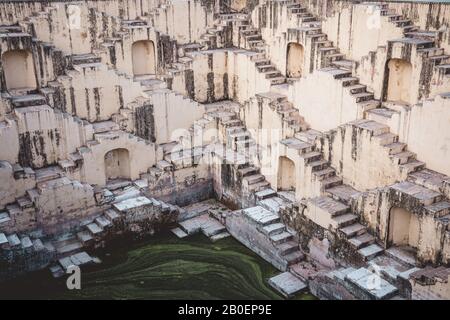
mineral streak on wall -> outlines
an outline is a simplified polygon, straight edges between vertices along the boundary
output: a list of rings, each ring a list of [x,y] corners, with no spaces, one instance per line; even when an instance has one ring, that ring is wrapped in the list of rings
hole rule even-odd
[[[201,231],[213,241],[230,234],[283,272],[269,282],[286,296],[292,295],[285,283],[295,282],[300,289],[307,285],[317,297],[334,299],[449,298],[450,230],[450,30],[450,5],[446,3],[280,0],[185,0],[145,0],[35,1],[13,0],[0,2],[0,280],[49,266],[56,276],[71,264],[91,261],[85,251],[93,252],[115,237],[139,238],[173,226],[178,237]],[[212,197],[229,208],[219,210],[201,202]],[[374,272],[380,279],[380,288],[371,291],[368,285]]]

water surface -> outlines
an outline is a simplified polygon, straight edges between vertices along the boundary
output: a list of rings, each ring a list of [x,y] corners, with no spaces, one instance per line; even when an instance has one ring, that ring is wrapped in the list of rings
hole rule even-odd
[[[231,237],[214,243],[202,235],[179,239],[171,234],[161,234],[140,243],[126,244],[113,244],[97,255],[103,260],[102,264],[82,270],[82,290],[66,290],[64,279],[54,280],[49,274],[48,270],[39,271],[1,285],[0,299],[17,298],[46,299],[282,299],[267,283],[267,279],[278,273],[275,268]],[[295,299],[313,299],[314,297],[308,294],[300,294]]]

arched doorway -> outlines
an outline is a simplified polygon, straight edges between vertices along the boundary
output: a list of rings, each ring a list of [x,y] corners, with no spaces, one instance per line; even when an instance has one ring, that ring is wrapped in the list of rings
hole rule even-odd
[[[133,75],[141,75],[156,74],[156,64],[154,43],[149,40],[136,41],[138,42],[133,43],[132,48],[132,53]]]
[[[390,209],[389,221],[389,225],[388,244],[395,246],[406,246],[414,248],[418,248],[419,234],[419,221],[418,216],[407,210],[403,208],[398,207],[394,207]]]
[[[286,76],[290,78],[297,78],[302,76],[302,72],[304,60],[304,49],[302,45],[298,43],[289,43],[287,49],[286,73]]]
[[[389,101],[397,101],[402,102],[409,103],[410,89],[412,71],[412,67],[411,63],[405,60],[401,59],[390,59],[387,64],[388,71],[388,75],[387,92],[386,99]]]
[[[2,56],[2,63],[6,84],[7,89],[10,90],[27,89],[32,90],[37,88],[36,81],[35,72],[32,54],[29,50],[11,50],[6,52]]]
[[[122,178],[125,179],[130,179],[130,172],[129,153],[127,149],[120,148],[116,149],[110,151],[105,154],[104,158],[105,172],[106,180],[110,180]]]
[[[278,172],[278,178],[277,182],[278,190],[291,191],[295,190],[296,184],[296,177],[295,166],[294,162],[285,156],[281,156],[279,159]]]

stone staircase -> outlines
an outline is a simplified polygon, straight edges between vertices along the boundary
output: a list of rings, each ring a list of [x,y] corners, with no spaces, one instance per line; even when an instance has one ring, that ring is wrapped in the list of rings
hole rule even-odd
[[[288,32],[293,33],[298,33],[303,34],[303,38],[305,39],[309,38],[313,44],[315,54],[314,61],[309,71],[311,72],[315,69],[319,69],[329,67],[337,68],[348,71],[352,71],[355,64],[355,62],[348,60],[346,60],[344,54],[340,53],[339,48],[333,46],[333,42],[329,40],[327,35],[321,31],[321,22],[314,15],[310,13],[306,7],[298,3],[287,5],[288,10],[292,17],[296,17],[298,28],[289,28]]]
[[[200,232],[202,233],[212,241],[214,242],[219,240],[230,236],[226,229],[224,225],[216,219],[210,216],[210,214],[204,214],[187,219],[183,221],[179,222],[179,227],[172,230],[172,232],[180,238]]]
[[[213,148],[198,146],[192,139],[188,144],[182,142],[172,145],[165,157],[165,167],[181,168],[192,163],[193,155],[201,156],[206,152],[213,152],[227,163],[231,164],[237,178],[241,183],[242,188],[247,197],[255,199],[257,206],[242,210],[243,214],[247,215],[249,219],[253,221],[262,235],[276,247],[276,254],[283,258],[287,266],[297,263],[304,258],[293,234],[280,219],[280,210],[292,210],[294,197],[285,193],[278,193],[270,188],[270,184],[260,172],[260,168],[252,164],[251,158],[255,157],[258,151],[250,134],[239,119],[237,112],[239,105],[232,103],[227,104],[222,102],[209,105],[203,119],[198,120],[193,126],[191,133],[194,138],[201,130],[207,129],[210,124],[218,124],[220,138],[214,141]],[[179,223],[183,232],[189,234],[189,227]],[[216,144],[222,142],[223,146]]]
[[[322,134],[314,130],[310,129],[296,133],[294,137],[281,140],[280,143],[284,145],[289,149],[295,150],[299,157],[302,158],[305,165],[305,168],[311,172],[313,179],[318,182],[320,191],[322,191],[342,184],[342,179],[336,175],[336,172],[323,157],[322,153],[316,149],[316,140],[320,138]]]
[[[421,169],[425,166],[425,163],[416,159],[416,154],[406,150],[407,144],[398,141],[400,137],[390,132],[390,126],[371,120],[370,121],[371,114],[375,114],[380,115],[381,108],[368,111],[369,119],[364,119],[351,122],[351,125],[362,130],[370,132],[371,136],[378,140],[381,146],[387,149],[393,165],[399,167],[405,177],[410,173],[414,172]]]
[[[220,14],[213,28],[208,29],[206,34],[202,37],[203,39],[202,43],[203,49],[214,49],[233,46],[260,53],[260,54],[252,58],[258,71],[266,76],[264,77],[269,80],[272,85],[276,85],[285,83],[286,79],[266,57],[265,48],[265,44],[258,29],[252,27],[251,24],[249,15],[240,13],[231,13],[229,14]],[[233,43],[227,40],[227,33],[231,33]],[[210,39],[224,39],[221,41],[213,41]]]
[[[269,210],[260,205],[258,206],[252,207],[241,210],[242,214],[245,216],[255,224],[257,230],[275,247],[276,251],[274,254],[279,256],[283,260],[285,261],[287,267],[297,263],[304,259],[304,255],[300,250],[298,242],[295,239],[293,232],[287,230],[286,225],[282,222],[278,213]],[[272,197],[267,197],[264,199],[260,200],[262,205],[264,205],[273,210],[273,206],[267,206],[267,202],[263,202],[270,199],[273,200],[277,198],[281,199],[275,195]]]
[[[367,232],[367,228],[359,222],[359,217],[351,212],[350,207],[343,201],[349,193],[358,194],[350,186],[343,185],[328,189],[326,192],[333,196],[320,196],[307,200],[308,209],[316,212],[316,215],[320,215],[320,219],[324,225],[328,222],[330,229],[336,231],[341,240],[345,241],[348,245],[355,253],[358,260],[364,262],[369,261],[384,251],[382,247],[375,243],[375,238]],[[337,201],[333,198],[341,198],[342,194],[347,195]],[[343,190],[347,188],[347,193]]]
[[[182,209],[157,199],[134,195],[129,189],[130,196],[119,195],[124,190],[117,190],[112,193],[109,206],[88,218],[80,222],[79,227],[72,231],[56,235],[46,235],[42,230],[20,233],[5,233],[0,228],[0,256],[15,256],[28,257],[31,261],[39,252],[39,265],[35,265],[37,270],[49,266],[53,262],[57,262],[50,266],[50,270],[55,277],[62,276],[70,265],[80,265],[90,263],[95,260],[82,250],[89,250],[101,246],[104,240],[114,235],[115,231],[122,231],[134,232],[132,225],[136,220],[132,212],[133,208],[146,206],[146,214],[141,217],[145,220],[159,214],[164,221],[174,221]],[[47,169],[45,173],[40,176],[39,183],[50,182],[52,176]],[[55,175],[60,173],[55,169]],[[33,191],[28,194],[37,193]]]
[[[305,122],[305,120],[300,114],[299,110],[289,101],[285,95],[275,92],[268,92],[264,93],[260,93],[256,95],[257,99],[268,100],[268,106],[277,113],[278,116],[282,119],[284,136],[291,137],[295,135],[296,133],[307,130],[309,129],[309,125]]]
[[[34,227],[35,217],[37,209],[37,202],[42,190],[56,186],[61,187],[61,186],[70,184],[76,189],[88,189],[92,187],[87,184],[83,184],[76,180],[72,180],[65,176],[64,172],[61,167],[56,165],[34,170],[30,168],[22,168],[18,163],[14,167],[14,174],[17,176],[26,173],[29,177],[33,179],[36,187],[26,191],[25,195],[17,198],[15,202],[6,205],[5,209],[6,210],[0,213],[0,231],[7,232],[11,229],[15,229],[15,225],[18,224],[23,226],[29,221],[34,221],[29,227],[30,228]]]
[[[333,78],[340,82],[343,87],[348,90],[350,95],[354,97],[356,103],[362,106],[363,111],[378,107],[380,103],[374,99],[374,94],[368,91],[366,86],[360,83],[358,77],[354,76],[356,62],[344,58],[345,57],[327,36],[320,27],[321,23],[315,16],[308,12],[307,8],[303,5],[298,3],[287,4],[291,18],[296,16],[298,28],[288,28],[289,35],[298,34],[297,38],[304,39],[310,39],[313,47],[314,56],[310,65],[309,73],[318,70],[331,74]]]
[[[410,294],[406,289],[405,283],[409,281],[410,275],[420,270],[416,266],[414,262],[407,262],[388,248],[385,253],[379,255],[374,258],[364,267],[357,269],[350,267],[341,267],[326,274],[326,276],[341,285],[351,293],[356,299],[375,300],[379,300],[383,299],[396,300],[410,299]]]
[[[341,285],[351,293],[355,297],[358,299],[371,300],[380,300],[391,299],[397,296],[398,289],[382,278],[377,274],[366,268],[362,267],[358,269],[351,267],[345,268],[345,267],[333,271],[327,274],[330,279]]]

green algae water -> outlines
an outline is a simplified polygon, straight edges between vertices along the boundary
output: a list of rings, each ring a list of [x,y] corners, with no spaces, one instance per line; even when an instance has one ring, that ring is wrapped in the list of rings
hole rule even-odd
[[[39,271],[1,285],[0,299],[24,298],[29,299],[283,299],[267,283],[267,279],[279,273],[275,268],[231,237],[213,243],[202,234],[180,239],[171,234],[161,234],[139,243],[125,244],[113,244],[98,254],[103,263],[86,269],[82,269],[81,282],[81,290],[68,290],[65,286],[65,279],[56,280],[51,277],[48,270]],[[301,294],[293,299],[315,299],[311,294]]]

